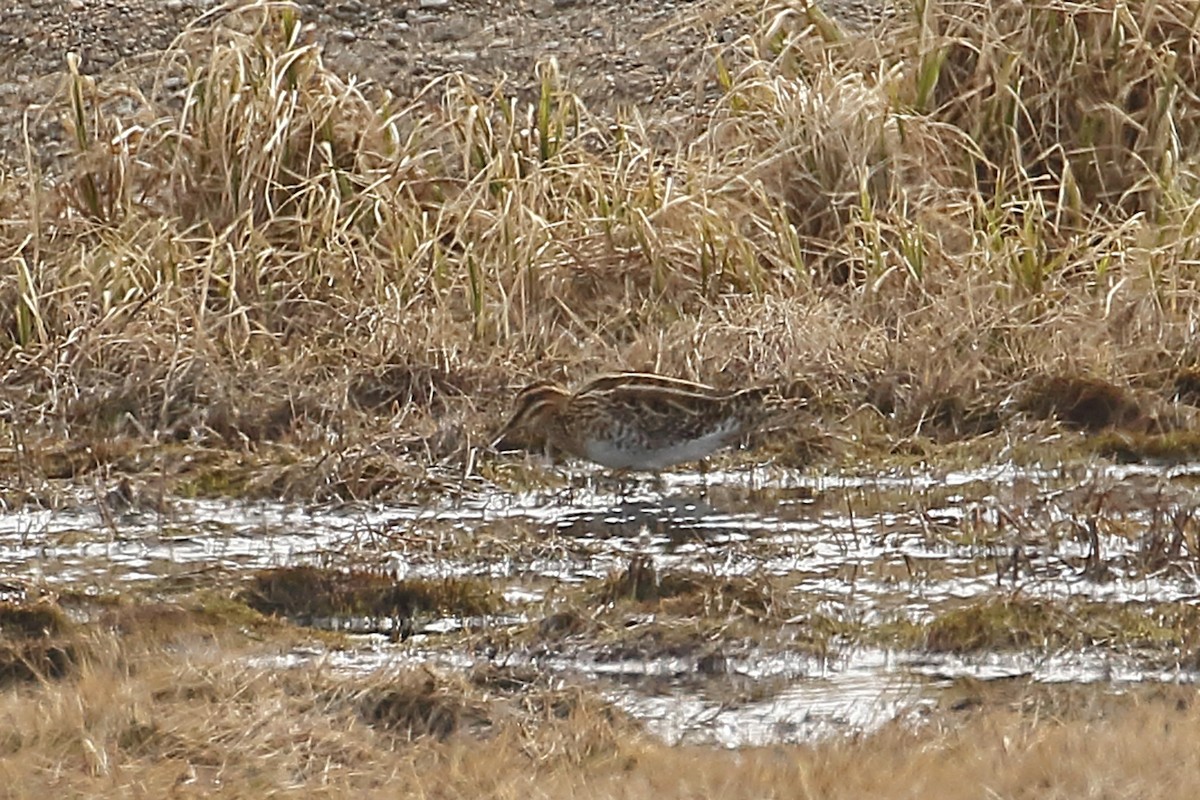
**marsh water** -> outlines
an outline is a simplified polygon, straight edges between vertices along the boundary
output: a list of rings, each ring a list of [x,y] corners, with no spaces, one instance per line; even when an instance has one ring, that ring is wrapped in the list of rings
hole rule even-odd
[[[1003,464],[963,472],[917,468],[880,474],[826,474],[761,467],[745,471],[670,474],[657,481],[617,484],[601,474],[573,475],[559,489],[509,492],[481,481],[463,484],[452,498],[430,503],[320,507],[185,499],[116,509],[98,490],[61,509],[20,510],[0,514],[0,579],[9,576],[99,594],[144,586],[163,591],[180,587],[235,584],[258,569],[297,564],[388,570],[399,578],[469,576],[488,580],[506,600],[504,613],[474,619],[423,617],[403,642],[371,620],[337,619],[309,621],[349,632],[349,646],[304,648],[261,660],[263,666],[280,669],[315,660],[349,673],[428,663],[455,670],[491,661],[532,666],[595,689],[668,740],[737,745],[802,740],[869,729],[943,700],[962,680],[1100,684],[1116,692],[1136,683],[1193,681],[1196,675],[1159,651],[1101,647],[963,652],[870,645],[834,635],[823,647],[807,646],[811,626],[835,621],[839,626],[920,625],[949,611],[992,598],[1082,600],[1147,610],[1155,603],[1192,603],[1200,594],[1196,555],[1186,553],[1200,504],[1200,464],[1165,467],[1095,463],[1044,469]],[[538,623],[559,594],[614,575],[642,556],[664,575],[673,571],[765,581],[803,610],[779,621],[768,641],[736,640],[708,647],[642,648],[583,643],[576,647],[514,649],[501,655],[482,647],[447,646],[448,638],[467,629],[494,633]],[[623,634],[664,620],[651,608],[622,617]]]

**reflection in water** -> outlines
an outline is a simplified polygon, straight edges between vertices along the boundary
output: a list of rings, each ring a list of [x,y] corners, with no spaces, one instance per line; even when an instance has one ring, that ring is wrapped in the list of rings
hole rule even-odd
[[[554,522],[556,532],[564,536],[598,538],[633,538],[653,536],[667,552],[680,544],[700,541],[712,543],[733,541],[743,535],[746,528],[754,525],[756,518],[751,513],[735,514],[721,512],[703,498],[681,495],[657,500],[626,500],[606,508],[579,508],[565,510]]]
[[[298,563],[387,566],[403,577],[481,576],[492,578],[517,611],[513,617],[468,622],[498,628],[538,617],[559,584],[602,578],[627,565],[632,555],[647,556],[658,569],[699,570],[715,576],[770,576],[827,617],[861,622],[916,621],[977,599],[1011,595],[1127,602],[1173,602],[1200,595],[1196,558],[1166,561],[1174,542],[1195,541],[1200,464],[1171,468],[1087,464],[1070,468],[1025,470],[1007,464],[975,471],[816,476],[763,468],[748,477],[741,473],[669,474],[657,485],[612,487],[595,480],[561,493],[478,492],[426,506],[351,506],[310,510],[284,505],[179,500],[156,510],[112,509],[83,501],[73,510],[25,509],[0,515],[0,586],[39,580],[91,592],[149,579],[177,586],[260,568]],[[1073,654],[1028,663],[1021,656],[931,657],[855,649],[824,659],[743,651],[704,661],[660,656],[633,659],[541,658],[538,666],[584,677],[672,741],[704,738],[729,744],[799,739],[873,726],[925,704],[957,676],[996,677],[1019,674],[1032,681],[1191,680],[1191,673],[1159,673],[1108,654]],[[424,620],[405,645],[389,644],[389,636],[365,637],[362,649],[319,656],[343,669],[364,669],[423,660],[446,661],[447,654],[429,646],[464,620]]]
[[[1146,670],[1131,658],[1102,653],[1067,653],[1037,658],[1017,653],[993,653],[970,658],[944,654],[921,654],[857,648],[831,658],[781,654],[729,659],[726,675],[715,678],[698,674],[694,663],[672,658],[597,663],[570,659],[543,661],[538,666],[589,681],[611,702],[643,721],[649,730],[670,743],[709,744],[732,747],[808,741],[869,731],[896,719],[918,717],[947,694],[957,698],[963,681],[973,696],[987,689],[979,682],[1018,682],[1027,687],[1039,684],[1103,684],[1117,695],[1136,683],[1196,683],[1200,675],[1193,670]],[[318,662],[347,675],[421,665],[466,670],[484,663],[464,653],[391,646],[378,637],[365,637],[361,648],[329,650],[299,649],[280,656],[255,660],[255,667],[282,669]],[[515,669],[528,663],[511,658],[504,664]]]

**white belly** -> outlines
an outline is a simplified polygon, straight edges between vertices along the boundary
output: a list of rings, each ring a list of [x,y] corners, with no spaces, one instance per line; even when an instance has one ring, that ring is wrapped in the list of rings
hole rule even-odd
[[[584,447],[587,458],[603,466],[613,469],[630,469],[656,471],[681,463],[703,459],[727,443],[731,428],[724,426],[712,432],[698,438],[664,447],[654,448],[632,445],[620,447],[603,440],[588,440]]]

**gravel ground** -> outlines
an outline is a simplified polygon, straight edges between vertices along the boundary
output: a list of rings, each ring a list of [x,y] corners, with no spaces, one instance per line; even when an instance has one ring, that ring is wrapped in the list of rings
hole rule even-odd
[[[746,21],[727,12],[735,3],[718,0],[300,0],[297,4],[314,37],[323,45],[327,63],[340,74],[368,79],[403,98],[441,74],[461,70],[489,82],[503,77],[510,93],[532,96],[536,61],[554,55],[577,93],[595,111],[621,104],[653,108],[658,113],[695,113],[698,99],[715,96],[717,89],[703,51],[707,44],[735,39]],[[79,53],[83,73],[101,75],[123,62],[150,63],[189,24],[218,7],[216,0],[8,0],[0,3],[0,163],[21,164],[25,157],[20,123],[26,110],[46,103],[59,88],[67,52]],[[42,160],[60,145],[61,129],[50,114],[32,127],[32,141]],[[835,15],[853,21],[881,0],[829,0]]]

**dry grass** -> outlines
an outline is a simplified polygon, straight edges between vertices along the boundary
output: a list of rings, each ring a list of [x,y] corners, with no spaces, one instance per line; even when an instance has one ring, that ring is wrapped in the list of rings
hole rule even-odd
[[[573,378],[619,366],[724,382],[777,381],[834,428],[883,453],[1020,426],[1028,419],[1119,437],[1175,435],[1195,420],[1200,196],[1200,12],[1191,0],[980,2],[905,2],[884,36],[853,34],[799,3],[728,3],[752,19],[749,36],[711,55],[726,90],[713,112],[672,131],[647,108],[615,118],[593,116],[550,62],[541,65],[539,102],[525,108],[463,76],[447,76],[405,102],[330,72],[286,3],[240,6],[185,33],[156,69],[86,77],[71,70],[48,113],[62,115],[75,149],[48,173],[38,152],[0,178],[0,452],[6,504],[54,502],[54,481],[112,481],[127,502],[152,504],[174,492],[349,499],[440,494],[491,467],[476,456],[512,382],[534,375]],[[50,680],[38,635],[4,650],[23,684],[0,693],[0,784],[6,796],[298,795],[864,797],[1195,797],[1200,717],[1187,698],[1134,699],[1114,711],[1038,716],[1003,707],[812,747],[726,753],[663,748],[594,698],[528,682],[404,673],[347,679],[322,668],[275,671],[240,659],[264,647],[182,617],[177,624],[69,630],[65,678]],[[607,583],[607,600],[706,609],[724,590],[631,568]],[[947,614],[928,632],[940,648],[959,651],[1003,641],[1014,609],[998,606],[978,630]],[[1059,623],[1056,614],[1025,615],[1028,640]],[[822,444],[781,448],[799,460],[832,452]],[[747,606],[774,602],[752,586],[739,587]]]
[[[888,436],[967,437],[1007,423],[1026,382],[1052,376],[1099,380],[1145,392],[1135,417],[1187,421],[1191,410],[1164,412],[1195,368],[1195,279],[1200,41],[1193,5],[1182,0],[1081,5],[1052,0],[1003,6],[949,0],[902,6],[886,36],[845,35],[831,44],[829,22],[782,5],[740,6],[759,21],[754,34],[716,54],[727,92],[712,116],[698,119],[679,151],[661,152],[656,118],[644,111],[619,119],[593,118],[550,63],[541,66],[541,100],[526,109],[450,75],[408,104],[330,73],[286,4],[255,4],[185,33],[154,74],[68,75],[56,104],[76,146],[59,173],[41,175],[31,153],[26,169],[0,174],[0,324],[6,415],[24,469],[40,472],[31,431],[92,442],[117,436],[246,450],[264,442],[283,442],[306,482],[285,474],[260,477],[261,492],[358,497],[397,483],[411,466],[452,458],[461,471],[514,380],[535,374],[579,376],[610,367],[650,368],[724,383],[752,377],[802,387],[830,421],[887,387]]]
[[[730,752],[663,747],[600,701],[577,691],[554,688],[537,675],[490,668],[459,679],[424,670],[377,673],[368,677],[339,676],[322,666],[278,670],[253,666],[242,658],[262,652],[262,645],[225,638],[218,643],[185,615],[173,615],[173,626],[124,627],[125,633],[86,632],[88,657],[74,678],[7,690],[0,697],[0,783],[5,797],[71,796],[322,796],[533,797],[927,797],[1080,797],[1179,798],[1195,796],[1199,773],[1200,716],[1187,689],[1150,689],[1119,697],[1083,689],[1071,694],[1010,686],[981,692],[968,686],[971,712],[931,711],[919,725],[896,723],[868,736],[808,746]]]

